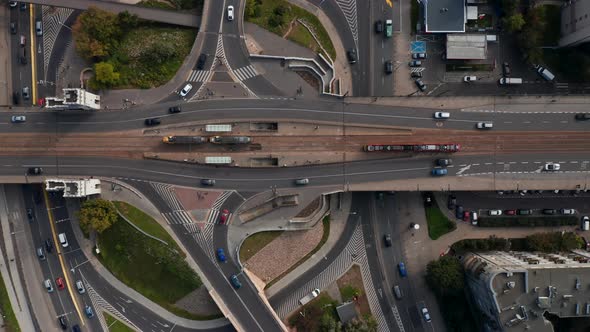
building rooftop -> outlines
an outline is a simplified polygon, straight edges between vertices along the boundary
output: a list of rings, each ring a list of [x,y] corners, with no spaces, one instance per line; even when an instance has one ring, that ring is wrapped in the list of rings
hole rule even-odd
[[[337,313],[342,323],[346,323],[357,317],[357,312],[356,314],[355,306],[353,302],[346,302],[341,305],[337,307],[336,306]]]
[[[584,0],[571,0],[564,3],[561,10],[561,38],[559,42],[559,47],[572,46],[590,41],[590,1]]]
[[[447,59],[451,60],[455,59],[470,60],[484,60],[487,56],[487,44],[486,35],[482,34],[447,34],[447,40],[446,47]]]
[[[464,0],[423,0],[425,11],[425,28],[426,32],[436,33],[459,32],[465,32],[466,15],[465,2]]]
[[[63,197],[69,198],[72,197],[86,197],[92,195],[97,195],[101,193],[100,183],[101,184],[99,179],[72,180],[70,179],[47,179],[45,182],[47,191],[63,191]]]

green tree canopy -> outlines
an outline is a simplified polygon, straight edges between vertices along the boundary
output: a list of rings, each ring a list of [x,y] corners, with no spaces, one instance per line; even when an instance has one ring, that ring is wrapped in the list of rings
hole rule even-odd
[[[90,60],[95,59],[102,59],[110,56],[115,49],[123,33],[119,24],[118,16],[116,15],[91,6],[79,16],[72,28],[73,35],[78,53],[85,58]],[[128,18],[126,15],[122,15]]]
[[[512,33],[516,32],[521,31],[526,22],[525,21],[523,15],[519,13],[503,18],[503,24],[507,30],[507,31]]]
[[[427,271],[426,280],[430,287],[437,293],[442,296],[459,294],[463,292],[464,284],[464,270],[459,260],[452,256],[444,256],[439,258],[439,260],[430,262],[427,266]]]
[[[579,236],[572,232],[566,232],[562,234],[561,232],[552,232],[550,233],[538,233],[526,237],[527,245],[531,251],[553,252],[554,253],[562,251],[567,251],[581,248],[583,244],[583,240]]]
[[[92,199],[84,202],[78,214],[78,217],[80,222],[80,226],[85,233],[87,233],[92,230],[101,233],[107,229],[118,220],[118,215],[113,204],[109,201],[101,199]]]
[[[105,87],[109,87],[115,85],[119,81],[120,75],[119,73],[114,71],[113,65],[107,62],[100,62],[95,64],[95,80],[100,86]]]

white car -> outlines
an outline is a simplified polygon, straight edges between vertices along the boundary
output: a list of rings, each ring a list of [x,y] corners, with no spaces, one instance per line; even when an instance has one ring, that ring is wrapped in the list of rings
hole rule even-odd
[[[26,116],[21,115],[19,116],[12,116],[11,118],[11,122],[14,123],[18,123],[25,122],[26,120]]]
[[[448,112],[435,112],[434,114],[434,118],[437,119],[443,119],[450,118],[450,113]]]
[[[489,210],[489,215],[492,216],[498,216],[502,215],[502,210]]]
[[[544,170],[547,171],[556,171],[560,170],[560,164],[556,163],[549,162],[551,163],[545,163]]]
[[[576,213],[575,209],[569,209],[563,208],[565,209],[561,209],[560,212],[563,215],[574,215]]]
[[[184,86],[184,87],[180,92],[180,96],[185,98],[192,89],[192,85],[189,83]]]
[[[227,8],[227,17],[228,21],[233,21],[234,19],[234,7],[231,5],[230,4]]]
[[[468,83],[471,82],[478,80],[476,76],[464,76],[463,81]]]
[[[424,307],[421,311],[426,322],[430,322],[431,320],[431,318],[429,314],[428,309]]]
[[[493,123],[491,122],[478,122],[476,126],[477,129],[489,129],[493,128]]]

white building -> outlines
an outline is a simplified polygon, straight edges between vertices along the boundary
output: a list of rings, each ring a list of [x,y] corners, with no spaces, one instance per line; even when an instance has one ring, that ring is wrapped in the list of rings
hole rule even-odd
[[[100,184],[101,184],[100,180],[96,179],[84,179],[80,180],[64,179],[48,179],[45,181],[46,185],[46,190],[49,192],[63,191],[63,197],[68,198],[76,198],[85,197],[93,195],[100,195],[101,191]]]
[[[48,97],[45,100],[45,107],[50,109],[73,110],[100,110],[100,97],[83,89],[77,88],[63,88],[64,98]]]

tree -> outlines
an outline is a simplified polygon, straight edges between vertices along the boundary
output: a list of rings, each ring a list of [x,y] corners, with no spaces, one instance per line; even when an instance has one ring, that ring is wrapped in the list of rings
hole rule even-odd
[[[80,226],[85,233],[87,233],[92,230],[101,233],[114,224],[118,219],[118,215],[112,202],[101,199],[92,199],[84,202],[80,210],[77,214],[80,222]]]
[[[319,331],[324,332],[341,332],[342,330],[342,324],[333,317],[330,313],[326,312],[321,316],[319,324]]]
[[[435,261],[430,262],[427,266],[427,273],[426,278],[427,282],[434,292],[435,292],[442,296],[459,294],[463,292],[464,284],[464,273],[463,268],[459,260],[452,256],[444,256]]]
[[[122,31],[118,23],[118,19],[116,15],[91,6],[78,17],[72,29],[77,51],[82,57],[91,60],[108,58],[116,48],[122,36]]]
[[[119,81],[120,75],[119,73],[114,71],[113,65],[107,62],[100,62],[94,65],[95,75],[94,79],[100,86],[104,87],[108,87],[116,85]]]
[[[516,32],[521,31],[526,22],[525,21],[523,15],[519,13],[506,17],[502,19],[503,24],[507,31],[512,33]]]
[[[272,14],[268,19],[268,25],[274,28],[281,26],[283,23],[284,19],[285,18],[281,15]]]
[[[315,305],[311,305],[303,308],[301,312],[296,313],[290,320],[290,325],[296,327],[298,331],[318,331],[319,327],[320,320],[323,314],[323,310],[319,306]]]
[[[138,26],[139,23],[139,19],[137,15],[131,14],[127,11],[123,11],[123,12],[118,13],[117,18],[118,24],[121,31],[126,32]]]
[[[246,18],[252,18],[259,17],[260,13],[259,9],[260,5],[255,1],[251,0],[247,0],[246,3],[245,10],[245,14]]]

